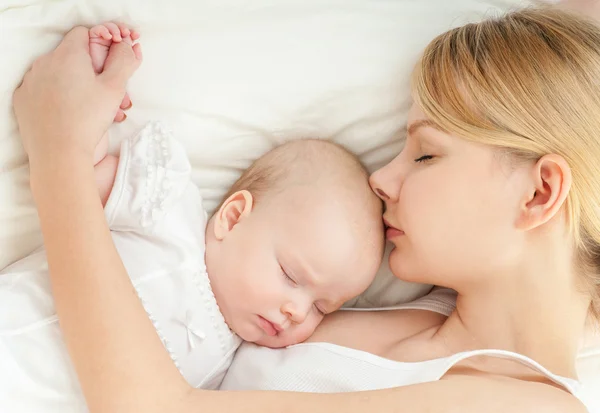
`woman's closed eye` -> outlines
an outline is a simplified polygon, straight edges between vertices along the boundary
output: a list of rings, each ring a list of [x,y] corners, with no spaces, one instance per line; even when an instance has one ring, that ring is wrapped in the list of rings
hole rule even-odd
[[[424,155],[414,160],[415,162],[419,163],[428,161],[433,159],[435,157],[432,155]]]

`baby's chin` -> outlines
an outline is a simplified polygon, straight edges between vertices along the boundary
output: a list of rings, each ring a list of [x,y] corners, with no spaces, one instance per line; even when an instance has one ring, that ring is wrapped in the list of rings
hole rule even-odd
[[[314,333],[315,328],[308,328],[308,331],[304,331],[296,327],[291,330],[285,331],[275,336],[264,336],[257,340],[253,342],[258,345],[275,349],[282,348],[304,342],[307,339]]]
[[[275,336],[269,337],[271,336],[266,336],[262,337],[253,343],[264,347],[275,348],[282,348],[293,345],[299,343],[299,341],[293,339],[290,334],[286,334],[286,331]]]
[[[298,344],[298,342],[285,337],[283,334],[279,336],[275,336],[271,337],[270,336],[266,336],[254,342],[254,344],[275,349],[282,348],[295,344]]]

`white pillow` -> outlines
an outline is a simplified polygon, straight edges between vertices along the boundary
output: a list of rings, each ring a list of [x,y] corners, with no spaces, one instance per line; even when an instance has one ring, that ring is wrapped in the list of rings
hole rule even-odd
[[[7,33],[0,37],[0,54],[3,58],[0,74],[0,91],[4,97],[0,103],[0,246],[0,268],[28,254],[42,243],[39,228],[28,185],[28,170],[12,113],[10,97],[28,67],[36,57],[54,47],[68,29],[78,24],[92,25],[108,20],[120,20],[137,27],[142,34],[145,62],[129,84],[134,106],[126,123],[112,128],[112,147],[116,148],[122,138],[132,134],[150,120],[162,119],[171,125],[187,149],[194,169],[194,180],[201,187],[208,211],[215,207],[226,190],[251,162],[273,146],[289,139],[311,136],[335,140],[358,154],[371,171],[389,161],[400,149],[409,101],[408,78],[418,55],[433,37],[455,25],[517,5],[519,1],[478,1],[472,0],[432,1],[305,0],[201,1],[187,0],[153,1],[132,0],[60,1],[4,0],[0,7],[0,25]],[[377,283],[357,305],[392,304],[407,301],[424,294],[430,287],[401,283],[390,274],[386,259]]]

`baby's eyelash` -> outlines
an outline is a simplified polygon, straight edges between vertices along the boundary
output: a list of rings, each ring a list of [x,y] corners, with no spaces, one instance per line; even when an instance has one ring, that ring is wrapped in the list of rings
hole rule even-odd
[[[298,285],[297,284],[297,282],[287,274],[285,270],[281,267],[281,270],[283,275],[286,279],[289,282],[294,286]]]
[[[414,160],[415,162],[419,163],[427,161],[433,159],[433,156],[431,155],[424,155]]]
[[[314,305],[314,307],[320,315],[325,316],[326,314],[325,312],[320,309],[317,305]]]

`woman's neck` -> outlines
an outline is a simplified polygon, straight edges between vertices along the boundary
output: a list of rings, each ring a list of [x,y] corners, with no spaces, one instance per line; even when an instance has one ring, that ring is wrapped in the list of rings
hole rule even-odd
[[[575,360],[580,341],[585,331],[585,323],[590,301],[577,291],[575,274],[573,274],[571,266],[561,262],[555,257],[554,259],[542,258],[532,265],[532,260],[514,271],[510,271],[510,275],[496,274],[482,278],[483,282],[460,291],[455,311],[440,329],[437,335],[451,351],[455,352],[467,349],[499,349],[511,351],[524,355],[536,361],[554,373],[567,377],[576,377]]]

